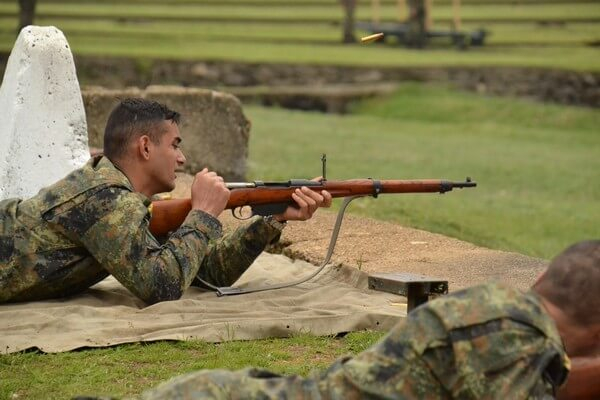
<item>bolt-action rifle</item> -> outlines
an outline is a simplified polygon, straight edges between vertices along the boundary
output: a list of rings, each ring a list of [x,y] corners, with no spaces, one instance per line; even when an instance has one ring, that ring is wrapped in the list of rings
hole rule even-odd
[[[390,180],[358,179],[334,181],[326,179],[326,158],[324,154],[322,158],[323,168],[322,179],[318,181],[302,179],[294,179],[283,182],[264,182],[260,181],[236,183],[226,183],[227,188],[231,191],[229,200],[225,209],[230,209],[236,218],[243,219],[241,208],[249,206],[253,215],[275,215],[283,212],[291,204],[295,204],[292,195],[296,189],[304,186],[314,191],[326,190],[335,198],[343,197],[345,199],[340,209],[330,242],[328,252],[322,265],[315,273],[307,278],[288,284],[271,286],[263,288],[242,290],[234,287],[217,288],[208,283],[203,281],[208,286],[216,290],[218,295],[226,295],[246,293],[290,286],[303,282],[317,275],[329,261],[336,242],[345,209],[350,202],[356,198],[368,196],[378,197],[379,194],[398,193],[445,193],[456,188],[464,188],[475,187],[477,183],[468,178],[463,182],[456,182],[444,180],[427,179],[423,180]],[[177,229],[183,222],[191,209],[191,199],[156,200],[151,205],[150,231],[156,236],[161,236]]]
[[[300,179],[295,179],[284,182],[260,182],[226,183],[227,188],[231,190],[230,197],[225,209],[230,209],[237,218],[241,217],[240,208],[247,206],[251,207],[253,215],[272,215],[282,213],[289,205],[294,203],[292,195],[296,189],[304,186],[314,191],[327,190],[333,198],[361,196],[371,196],[376,197],[380,194],[397,193],[445,193],[456,188],[475,187],[476,183],[467,178],[465,182],[455,182],[431,179],[425,180],[388,180],[358,179],[334,181],[330,180],[315,181]],[[159,200],[153,202],[151,210],[150,231],[155,235],[163,235],[178,228],[184,220],[191,209],[191,199],[181,199]]]

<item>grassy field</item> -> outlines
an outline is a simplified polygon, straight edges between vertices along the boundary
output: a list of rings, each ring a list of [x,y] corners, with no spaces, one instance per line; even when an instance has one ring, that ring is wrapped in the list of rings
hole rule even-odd
[[[340,116],[247,106],[245,110],[253,125],[250,146],[250,174],[257,179],[287,179],[291,177],[310,177],[320,174],[320,153],[328,153],[328,177],[342,179],[354,177],[395,178],[439,178],[462,179],[468,174],[478,181],[478,188],[439,195],[384,195],[375,200],[363,199],[353,203],[349,211],[385,220],[389,220],[451,235],[490,247],[506,249],[543,257],[551,257],[572,241],[599,236],[600,166],[600,115],[594,110],[542,104],[520,100],[484,97],[450,90],[443,87],[405,84],[396,95],[355,105],[353,115]],[[301,336],[288,339],[210,344],[199,342],[121,345],[114,348],[45,355],[34,352],[0,356],[0,399],[33,399],[68,398],[77,394],[108,394],[121,396],[135,394],[172,376],[203,368],[240,368],[251,365],[269,368],[279,372],[305,374],[312,368],[321,369],[342,354],[359,352],[382,336],[377,332],[352,333],[342,339]]]
[[[542,104],[521,100],[483,97],[436,86],[404,84],[396,95],[355,105],[351,115],[341,116],[299,112],[248,105],[244,108],[253,125],[250,143],[250,175],[256,179],[282,179],[320,175],[320,153],[327,152],[329,178],[371,177],[384,179],[435,178],[461,179],[471,175],[479,187],[440,195],[392,195],[355,201],[349,212],[447,234],[485,246],[549,259],[573,241],[600,236],[600,133],[600,116],[596,110]],[[492,32],[487,46],[462,52],[450,48],[419,51],[378,44],[369,46],[339,44],[340,27],[331,23],[342,16],[337,2],[321,0],[206,0],[201,6],[198,0],[130,0],[125,4],[111,0],[40,0],[38,24],[54,25],[64,31],[75,53],[81,55],[379,66],[522,66],[600,72],[600,57],[596,46],[600,39],[600,11],[597,0],[570,2],[559,0],[462,0],[466,30],[484,27]],[[300,336],[288,339],[210,344],[199,342],[121,345],[113,348],[46,355],[34,352],[0,356],[0,400],[66,398],[80,394],[133,395],[169,377],[202,368],[239,368],[251,365],[266,367],[277,372],[307,374],[310,368],[322,369],[341,354],[359,352],[378,339],[382,333],[361,331],[342,338]],[[14,43],[16,1],[0,0],[0,50],[9,51]],[[447,28],[451,15],[450,0],[435,0],[434,18],[437,28]],[[393,0],[383,0],[382,18],[391,19],[398,15]],[[360,1],[359,18],[368,19],[370,10],[367,0]]]
[[[490,34],[485,47],[461,52],[448,45],[449,40],[435,40],[431,51],[410,50],[393,44],[357,45],[340,44],[342,9],[336,1],[246,0],[219,2],[204,2],[187,0],[160,2],[145,0],[131,1],[125,4],[114,1],[80,2],[54,0],[39,2],[37,24],[54,25],[64,31],[75,53],[83,55],[180,59],[221,60],[272,63],[298,63],[373,66],[517,66],[600,71],[600,59],[596,45],[600,40],[600,7],[594,1],[561,2],[487,0],[465,2],[461,10],[464,30],[486,29]],[[2,0],[0,4],[0,50],[8,51],[12,48],[17,21],[17,6],[15,1]],[[449,30],[452,17],[452,7],[448,1],[436,3],[432,12],[435,29]],[[396,19],[399,13],[394,2],[385,2],[379,14],[385,22]],[[372,7],[363,1],[357,10],[358,21],[369,21]],[[356,31],[360,36],[368,32]]]
[[[267,7],[279,6],[278,7],[305,5],[318,6],[328,8],[333,6],[335,2],[328,0],[168,0],[168,4],[179,5],[227,5],[231,6],[248,5]],[[574,3],[580,4],[587,3],[594,3],[598,0],[510,0],[509,2],[516,5],[520,5],[535,4],[540,5]],[[109,4],[118,4],[119,0],[40,0],[45,4]],[[496,4],[506,2],[506,0],[461,0],[461,5],[475,5]],[[128,0],[128,4],[137,5],[165,4],[165,0]],[[397,6],[399,0],[380,0],[381,6]],[[369,0],[357,0],[357,4],[361,7],[371,7],[373,1]],[[440,4],[447,5],[452,3],[452,0],[436,0],[435,4]],[[10,3],[11,0],[0,0],[0,3]]]
[[[160,41],[165,40],[191,40],[200,42],[211,40],[249,43],[258,42],[339,46],[340,28],[329,24],[293,24],[282,29],[281,25],[276,23],[248,24],[228,22],[204,22],[200,24],[189,22],[165,22],[127,23],[110,20],[94,20],[85,22],[65,19],[60,22],[60,27],[68,37],[92,37],[101,35],[105,38],[120,38],[131,37],[138,40],[147,39]],[[593,42],[599,39],[597,24],[590,23],[560,24],[546,26],[516,23],[486,23],[484,27],[493,33],[489,38],[487,45],[519,46],[530,45],[580,45]],[[15,30],[15,19],[11,17],[0,18],[0,32],[12,36]],[[57,22],[51,18],[39,18],[38,23],[42,25],[50,25]],[[464,23],[466,30],[477,30],[481,25],[477,23]]]
[[[151,37],[102,37],[100,40],[99,35],[71,36],[69,41],[76,54],[94,56],[106,54],[119,57],[150,58],[163,58],[175,60],[216,60],[260,63],[269,62],[323,65],[370,66],[388,67],[467,66],[471,67],[486,66],[557,68],[580,71],[600,71],[600,58],[596,57],[598,51],[590,47],[576,46],[551,47],[527,46],[513,48],[499,47],[485,47],[474,51],[460,52],[451,48],[430,50],[426,52],[392,47],[351,45],[316,46],[311,44],[279,43],[262,42],[250,44],[246,41],[216,40],[208,40],[200,42],[191,42],[183,38],[168,37],[161,40]],[[0,48],[9,51],[12,45],[7,43],[13,39],[10,33],[0,34],[0,43],[6,43],[5,47]]]
[[[551,258],[569,244],[578,240],[600,236],[600,185],[600,114],[594,110],[540,104],[522,100],[482,97],[477,95],[415,84],[402,85],[397,95],[360,104],[351,116],[333,116],[254,107],[245,107],[253,123],[250,152],[252,175],[259,180],[317,176],[320,172],[319,154],[327,152],[330,178],[346,179],[371,177],[385,179],[439,178],[459,180],[469,175],[479,183],[478,188],[437,195],[382,196],[378,199],[357,201],[350,207],[352,212],[446,234],[488,247],[516,251],[538,257]]]
[[[290,21],[299,20],[303,21],[338,22],[343,16],[343,9],[335,2],[330,2],[328,7],[307,5],[262,7],[254,5],[208,5],[199,3],[179,5],[167,4],[154,4],[141,6],[134,4],[112,3],[86,3],[75,6],[71,3],[50,3],[40,2],[36,12],[41,16],[105,18],[149,18],[172,19],[245,20],[251,22],[256,19]],[[517,6],[509,3],[468,5],[462,8],[461,13],[465,21],[474,20],[478,21],[495,20],[543,20],[547,21],[564,20],[587,20],[600,18],[600,7],[592,3],[574,3],[567,7],[563,4],[549,4],[542,7],[535,4],[524,4]],[[442,4],[432,8],[432,19],[437,20],[450,20],[453,15],[452,5]],[[380,10],[382,21],[394,21],[398,14],[396,5],[384,5]],[[18,9],[15,2],[0,3],[0,14],[16,13]],[[357,7],[357,19],[370,19],[372,9],[368,7]]]
[[[488,99],[483,103],[478,96],[409,85],[396,97],[358,106],[356,114],[348,118],[256,108],[247,109],[256,121],[253,132],[252,152],[258,154],[253,160],[268,160],[262,149],[270,149],[283,133],[290,135],[286,142],[308,143],[283,149],[287,157],[268,161],[274,168],[255,166],[256,176],[271,172],[302,173],[301,164],[286,163],[291,160],[317,159],[321,151],[330,148],[329,154],[344,147],[343,155],[331,154],[351,175],[401,177],[439,176],[451,172],[454,179],[473,174],[487,190],[446,196],[443,208],[431,198],[401,201],[382,199],[367,214],[445,233],[491,247],[513,250],[548,258],[573,239],[597,234],[591,221],[599,215],[592,205],[598,198],[598,188],[583,183],[597,180],[598,152],[597,113],[592,111],[531,104],[521,101]],[[227,0],[223,2],[133,0],[125,4],[113,0],[83,1],[50,0],[38,2],[39,21],[63,28],[76,54],[150,58],[220,60],[373,66],[523,66],[591,71],[600,71],[600,54],[593,44],[600,42],[600,23],[566,21],[600,20],[598,1],[468,0],[462,4],[463,20],[496,20],[485,27],[493,31],[488,46],[467,51],[443,48],[419,51],[384,45],[340,45],[339,27],[323,21],[340,20],[342,12],[338,2],[310,0]],[[0,17],[0,49],[9,50],[14,40],[16,17]],[[449,0],[434,4],[434,21],[452,16]],[[16,1],[0,0],[0,15],[15,15],[17,8]],[[394,1],[384,1],[380,15],[394,18],[398,11]],[[359,3],[358,19],[368,19],[371,8],[366,0]],[[476,202],[463,210],[464,196],[475,196]],[[450,220],[460,214],[466,223],[455,226]],[[292,19],[307,21],[293,25],[280,23]],[[219,19],[232,18],[238,22],[220,23]],[[467,28],[474,29],[479,24],[466,21]],[[371,171],[360,171],[371,160]],[[382,153],[379,147],[384,139],[386,151]],[[557,216],[562,223],[558,229],[554,224]],[[256,18],[271,21],[258,24]],[[296,121],[290,129],[286,123]]]
[[[318,337],[303,335],[287,339],[277,339],[246,342],[231,342],[215,345],[196,341],[186,342],[160,342],[152,344],[142,344],[124,345],[106,349],[78,351],[60,354],[22,353],[10,356],[0,355],[0,400],[31,399],[67,399],[79,395],[131,396],[137,394],[171,377],[201,369],[213,369],[220,368],[239,369],[249,366],[268,368],[278,373],[307,375],[311,370],[322,370],[342,355],[360,352],[376,341],[383,334],[378,332],[355,332],[342,338]]]

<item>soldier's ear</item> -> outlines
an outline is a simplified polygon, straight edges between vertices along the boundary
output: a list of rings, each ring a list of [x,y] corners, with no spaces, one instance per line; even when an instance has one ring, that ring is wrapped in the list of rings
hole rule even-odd
[[[138,153],[144,160],[148,160],[150,156],[151,148],[151,142],[149,136],[145,135],[141,135],[137,140],[137,149]]]

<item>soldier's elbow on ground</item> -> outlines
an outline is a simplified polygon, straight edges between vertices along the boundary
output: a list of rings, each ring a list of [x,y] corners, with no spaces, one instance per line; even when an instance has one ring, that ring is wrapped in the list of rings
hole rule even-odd
[[[150,305],[165,301],[169,301],[176,300],[180,299],[183,295],[184,291],[180,285],[172,284],[165,284],[165,285],[153,291],[143,298],[141,299],[148,305]]]

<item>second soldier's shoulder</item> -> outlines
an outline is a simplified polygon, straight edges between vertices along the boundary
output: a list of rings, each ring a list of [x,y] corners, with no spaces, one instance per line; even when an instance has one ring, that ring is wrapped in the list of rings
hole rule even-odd
[[[532,312],[528,294],[502,283],[490,283],[461,290],[430,302],[427,307],[441,320],[447,329],[453,329],[476,325],[498,319],[509,318],[518,309],[522,315]]]
[[[466,303],[474,307],[488,308],[517,303],[529,293],[527,293],[501,282],[492,282],[463,289],[439,298],[429,304],[433,306],[445,308],[447,304],[451,304],[453,308]]]

